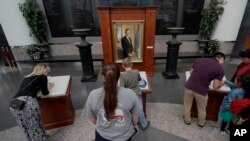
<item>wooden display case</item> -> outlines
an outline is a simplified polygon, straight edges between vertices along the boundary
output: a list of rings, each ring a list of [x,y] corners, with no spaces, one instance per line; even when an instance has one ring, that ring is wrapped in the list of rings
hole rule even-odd
[[[137,7],[118,6],[114,7],[98,7],[100,20],[101,30],[102,43],[103,47],[104,63],[119,62],[119,58],[117,62],[117,43],[116,38],[118,33],[114,33],[115,29],[113,28],[117,28],[117,24],[120,25],[123,30],[119,31],[119,37],[123,36],[124,27],[123,29],[122,26],[128,27],[132,28],[138,24],[140,28],[141,39],[138,41],[142,42],[141,45],[141,51],[140,53],[142,58],[137,61],[134,61],[133,68],[137,69],[141,71],[145,71],[149,76],[153,76],[153,67],[154,69],[153,62],[154,54],[155,38],[155,34],[156,12],[156,7]]]

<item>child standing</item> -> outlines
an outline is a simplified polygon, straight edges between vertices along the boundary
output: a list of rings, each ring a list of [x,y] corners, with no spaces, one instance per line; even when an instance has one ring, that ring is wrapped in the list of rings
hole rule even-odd
[[[227,85],[231,88],[231,92],[226,96],[225,97],[220,108],[219,116],[218,116],[222,121],[220,130],[222,135],[225,135],[225,129],[227,125],[233,118],[233,114],[230,110],[230,105],[232,101],[233,100],[238,99],[242,99],[244,96],[244,91],[242,87],[242,77],[238,77],[240,78],[237,78],[237,82],[236,85],[230,81],[226,80],[225,83]]]
[[[130,57],[128,57],[124,59],[122,63],[122,67],[126,70],[125,72],[121,73],[120,80],[120,86],[123,87],[132,89],[137,95],[141,102],[141,91],[139,87],[139,82],[141,79],[140,75],[138,70],[133,70],[132,67],[132,61]],[[145,117],[145,115],[142,108],[141,111],[138,116],[139,118],[139,122],[142,129],[142,130],[146,130],[150,125],[150,121],[148,121]]]

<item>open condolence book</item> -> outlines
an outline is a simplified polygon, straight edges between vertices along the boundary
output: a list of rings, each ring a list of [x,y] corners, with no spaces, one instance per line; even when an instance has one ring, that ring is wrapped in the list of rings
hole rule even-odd
[[[52,76],[54,77],[48,76],[48,83],[53,83],[54,85],[54,86],[51,90],[49,94],[49,95],[44,96],[43,94],[42,97],[42,98],[51,97],[63,96],[66,95],[66,94],[70,80],[70,76],[68,75],[64,75],[66,76]]]
[[[228,85],[224,85],[218,89],[218,91],[229,92],[231,91],[230,87],[226,86]],[[190,75],[190,71],[186,71],[186,81],[189,79]],[[209,88],[210,90],[214,90],[213,87],[213,80],[210,84]],[[226,80],[226,78],[224,75],[223,80]]]

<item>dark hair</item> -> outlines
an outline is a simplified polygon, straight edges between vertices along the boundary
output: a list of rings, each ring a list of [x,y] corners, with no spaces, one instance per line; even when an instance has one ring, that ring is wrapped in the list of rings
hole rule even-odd
[[[241,83],[241,86],[245,93],[244,97],[246,98],[250,98],[250,71],[249,71],[245,73],[244,74],[238,77],[237,81]]]
[[[213,56],[213,57],[218,59],[223,58],[225,61],[225,55],[221,52],[216,52]]]
[[[245,57],[250,58],[250,49],[246,49],[246,50],[241,51],[239,54],[240,57],[245,58]]]
[[[104,108],[106,115],[107,119],[109,120],[114,113],[117,106],[118,101],[117,98],[117,83],[120,76],[120,70],[118,65],[113,63],[109,64],[105,64],[102,69],[101,73],[104,77],[105,79],[103,83],[104,87],[104,95],[105,93],[104,101]]]
[[[127,28],[125,29],[125,33],[131,29]]]
[[[242,118],[245,119],[249,118],[250,112],[250,106],[248,106],[244,108],[239,112],[241,113],[239,113]]]

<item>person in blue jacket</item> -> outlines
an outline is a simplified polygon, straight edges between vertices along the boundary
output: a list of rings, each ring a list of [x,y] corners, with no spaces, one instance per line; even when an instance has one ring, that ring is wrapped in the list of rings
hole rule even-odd
[[[225,84],[229,86],[231,88],[231,92],[226,96],[225,97],[223,101],[221,106],[220,107],[220,111],[218,116],[220,120],[222,120],[221,126],[220,130],[222,135],[225,135],[225,131],[226,127],[231,120],[232,122],[233,117],[233,113],[230,110],[230,105],[233,100],[238,99],[242,99],[244,96],[244,92],[245,94],[243,87],[242,88],[242,83],[244,83],[243,76],[241,76],[237,79],[237,83],[235,84],[228,80],[225,81]]]

